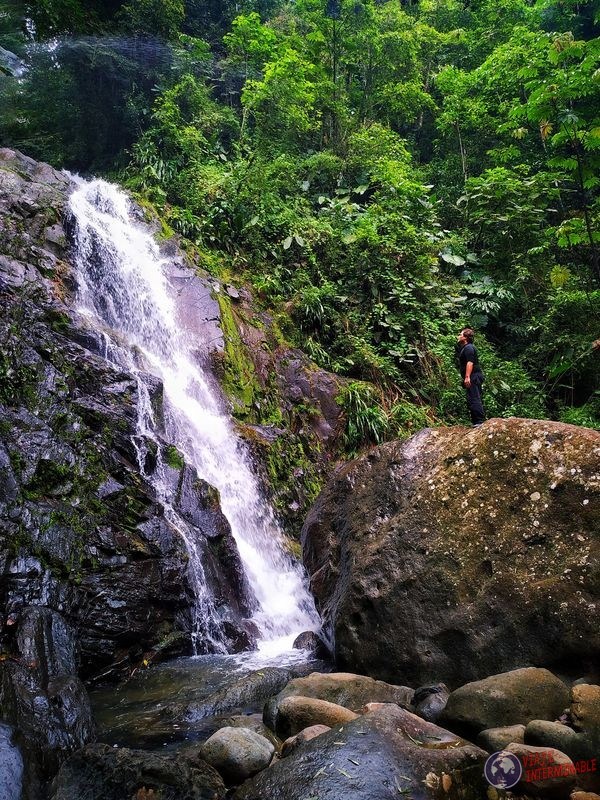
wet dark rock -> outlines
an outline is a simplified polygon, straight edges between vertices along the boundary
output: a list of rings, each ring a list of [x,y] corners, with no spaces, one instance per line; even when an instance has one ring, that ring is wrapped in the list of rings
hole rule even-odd
[[[414,710],[417,715],[430,722],[437,722],[447,703],[450,693],[447,686],[443,683],[416,688],[413,698],[413,702]]]
[[[67,756],[91,740],[95,733],[87,694],[76,672],[75,643],[71,630],[59,614],[47,608],[30,608],[14,612],[16,620],[11,626],[12,656],[3,665],[0,687],[0,707],[3,715],[18,732],[17,738],[25,757],[26,771],[25,775],[26,797],[33,800],[41,794],[45,780],[55,772]]]
[[[211,716],[218,716],[236,711],[254,710],[262,705],[267,699],[276,694],[289,683],[293,676],[293,672],[285,668],[268,667],[251,673],[225,687],[221,690],[212,694],[200,704],[188,706],[184,712],[187,719],[201,719]]]
[[[149,473],[157,468],[157,443],[137,434],[138,383],[132,375],[114,368],[104,358],[107,339],[89,328],[89,323],[70,308],[74,281],[68,261],[65,209],[70,183],[66,176],[10,150],[0,150],[0,254],[9,286],[2,296],[0,321],[1,369],[10,369],[10,380],[2,379],[0,390],[0,507],[0,564],[6,577],[1,601],[7,605],[43,605],[60,611],[78,632],[80,671],[85,677],[126,675],[139,657],[176,631],[191,632],[194,597],[188,577],[188,554],[180,533],[170,523],[148,480],[140,472],[140,459]],[[232,649],[251,648],[255,635],[245,620],[254,606],[232,535],[219,507],[218,495],[181,461],[172,471],[175,493],[191,539],[198,540],[223,627]],[[141,374],[159,425],[162,418],[162,381],[149,374]],[[174,259],[171,280],[180,280],[181,297],[198,299],[178,254]],[[213,314],[217,306],[208,293],[205,311]],[[188,309],[186,320],[197,312]]]
[[[297,636],[293,643],[293,649],[307,650],[318,659],[325,659],[329,658],[331,654],[327,645],[323,638],[318,634],[312,631],[306,631]]]
[[[480,800],[485,794],[482,765],[487,755],[482,750],[392,704],[388,704],[313,739],[242,786],[234,795],[235,800],[305,800],[311,796],[326,800],[390,800],[406,795],[416,800],[431,800],[442,797],[452,800]]]
[[[181,462],[171,472],[181,510],[181,526],[176,528],[146,476],[157,469],[160,451],[170,444],[160,442],[162,419],[162,383],[149,373],[140,353],[141,376],[153,408],[159,443],[138,433],[137,426],[139,394],[137,377],[111,366],[104,358],[108,341],[71,307],[76,284],[69,258],[69,225],[65,217],[70,178],[11,150],[0,150],[0,648],[6,657],[0,664],[4,718],[17,727],[24,753],[34,753],[40,783],[55,770],[65,754],[89,739],[87,698],[80,680],[116,680],[130,675],[144,659],[190,652],[195,597],[188,573],[189,557],[182,533],[198,543],[225,643],[233,650],[253,647],[255,633],[246,619],[253,606],[233,537],[219,508],[218,495]],[[214,317],[218,307],[202,280],[183,268],[181,252],[174,259],[172,280],[181,282],[180,302],[195,301],[205,294],[202,314]],[[35,638],[20,635],[34,617],[44,632],[43,658],[29,659],[28,641]],[[195,306],[179,310],[198,332],[205,323]],[[60,625],[73,633],[68,670],[63,665],[68,640]],[[27,666],[33,661],[47,665],[42,673]],[[209,636],[198,644],[207,651],[213,648]],[[218,313],[210,324],[218,331]]]
[[[297,696],[319,699],[345,707],[355,712],[360,712],[368,702],[396,703],[407,708],[411,705],[413,698],[413,690],[407,687],[393,685],[364,676],[347,673],[337,673],[325,674],[314,672],[307,676],[296,678],[288,683],[283,690],[269,700],[264,709],[264,721],[271,729],[275,730],[278,707],[287,698]]]
[[[327,636],[334,640],[336,661],[340,667],[395,682],[418,684],[442,680],[452,689],[468,681],[530,663],[579,674],[600,657],[600,632],[591,610],[600,598],[599,572],[591,567],[598,555],[600,520],[598,471],[600,432],[565,424],[514,418],[488,421],[478,429],[453,428],[422,431],[407,441],[388,443],[339,468],[311,510],[302,533],[304,558]]]
[[[442,724],[469,735],[478,733],[486,729],[518,724],[526,724],[533,719],[555,720],[569,703],[569,690],[561,680],[545,669],[530,667],[515,670],[486,678],[463,686],[451,693],[441,719]]]
[[[51,800],[144,800],[155,798],[162,800],[222,800],[225,796],[225,787],[218,773],[207,764],[199,761],[192,763],[175,755],[165,755],[97,744],[88,746],[76,754],[64,764],[53,783]]]

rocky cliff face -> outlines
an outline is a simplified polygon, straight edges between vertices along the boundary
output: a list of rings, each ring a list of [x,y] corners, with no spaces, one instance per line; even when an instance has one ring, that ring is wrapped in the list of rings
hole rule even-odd
[[[94,736],[83,682],[123,678],[145,658],[190,652],[195,596],[188,573],[188,553],[179,531],[174,529],[151,482],[160,451],[170,503],[190,537],[198,542],[203,569],[218,618],[219,632],[230,652],[254,646],[254,628],[247,622],[254,605],[230,528],[220,508],[218,493],[200,478],[161,434],[162,384],[150,374],[143,377],[159,426],[155,440],[142,440],[137,429],[139,389],[135,378],[105,361],[102,339],[74,309],[76,283],[70,256],[69,177],[13,151],[0,149],[0,656],[0,718],[12,726],[27,758],[26,795],[33,798],[64,756]],[[302,353],[287,348],[271,319],[254,312],[250,296],[196,270],[173,238],[160,244],[185,314],[186,330],[198,339],[198,358],[219,377],[282,517],[299,527],[300,511],[315,495],[336,443],[342,419],[335,398],[339,390],[336,378],[314,367]],[[148,222],[144,210],[137,208],[139,223]],[[199,650],[209,646],[199,637]]]
[[[600,591],[600,433],[559,423],[511,419],[489,421],[480,428],[425,430],[408,441],[388,443],[339,468],[309,514],[303,530],[303,550],[313,590],[334,643],[339,666],[386,680],[413,685],[442,680],[453,686],[522,665],[550,666],[558,671],[581,672],[600,656],[600,633],[596,622]]]
[[[65,210],[69,178],[20,154],[0,149],[0,649],[0,717],[15,727],[29,758],[28,792],[35,797],[41,781],[54,771],[65,753],[82,746],[94,734],[82,680],[125,676],[144,657],[189,651],[195,600],[188,576],[188,555],[183,539],[170,523],[149,479],[156,465],[157,447],[163,448],[173,506],[200,546],[204,570],[230,650],[252,647],[252,632],[242,620],[251,615],[252,603],[230,527],[220,509],[218,493],[200,479],[168,442],[136,440],[138,389],[133,376],[115,369],[102,358],[98,337],[72,309],[74,280],[69,263],[68,228]],[[146,382],[159,419],[163,387],[150,375]],[[145,444],[146,460],[143,472],[138,464],[139,444]]]

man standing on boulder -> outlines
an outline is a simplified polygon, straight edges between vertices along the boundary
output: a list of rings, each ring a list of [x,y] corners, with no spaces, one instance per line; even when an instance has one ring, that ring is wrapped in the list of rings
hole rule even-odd
[[[482,400],[482,385],[484,378],[483,373],[480,368],[477,351],[473,343],[474,339],[474,331],[470,328],[464,328],[458,336],[459,356],[459,365],[460,371],[466,391],[467,406],[469,410],[473,426],[477,427],[485,421],[485,413]]]

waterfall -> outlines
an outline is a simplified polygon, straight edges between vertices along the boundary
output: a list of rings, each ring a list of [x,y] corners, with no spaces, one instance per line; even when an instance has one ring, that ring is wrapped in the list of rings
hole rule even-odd
[[[103,339],[106,359],[137,377],[139,390],[137,443],[141,469],[145,459],[144,440],[156,438],[156,421],[142,373],[150,373],[163,381],[165,438],[182,452],[187,463],[195,467],[199,476],[219,490],[222,509],[230,524],[250,584],[259,606],[253,617],[261,636],[260,648],[273,651],[289,649],[294,636],[304,630],[316,630],[319,621],[301,570],[285,553],[280,530],[269,504],[262,495],[245,447],[238,437],[210,373],[204,370],[197,352],[203,346],[185,326],[168,273],[169,260],[162,257],[148,227],[135,222],[129,197],[117,187],[100,180],[79,181],[70,199],[70,210],[74,225],[74,257],[78,280],[77,307]],[[164,505],[168,519],[185,539],[190,558],[190,581],[197,595],[196,636],[210,639],[213,649],[219,650],[220,636],[211,598],[206,587],[198,547],[170,505],[161,462],[149,477]]]

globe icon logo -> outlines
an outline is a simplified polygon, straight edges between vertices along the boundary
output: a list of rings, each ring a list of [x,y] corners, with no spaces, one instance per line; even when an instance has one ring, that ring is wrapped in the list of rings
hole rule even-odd
[[[486,761],[484,768],[484,774],[486,779],[491,786],[500,789],[509,789],[515,786],[521,778],[523,770],[522,765],[518,757],[513,753],[506,751],[499,751],[490,755]]]

